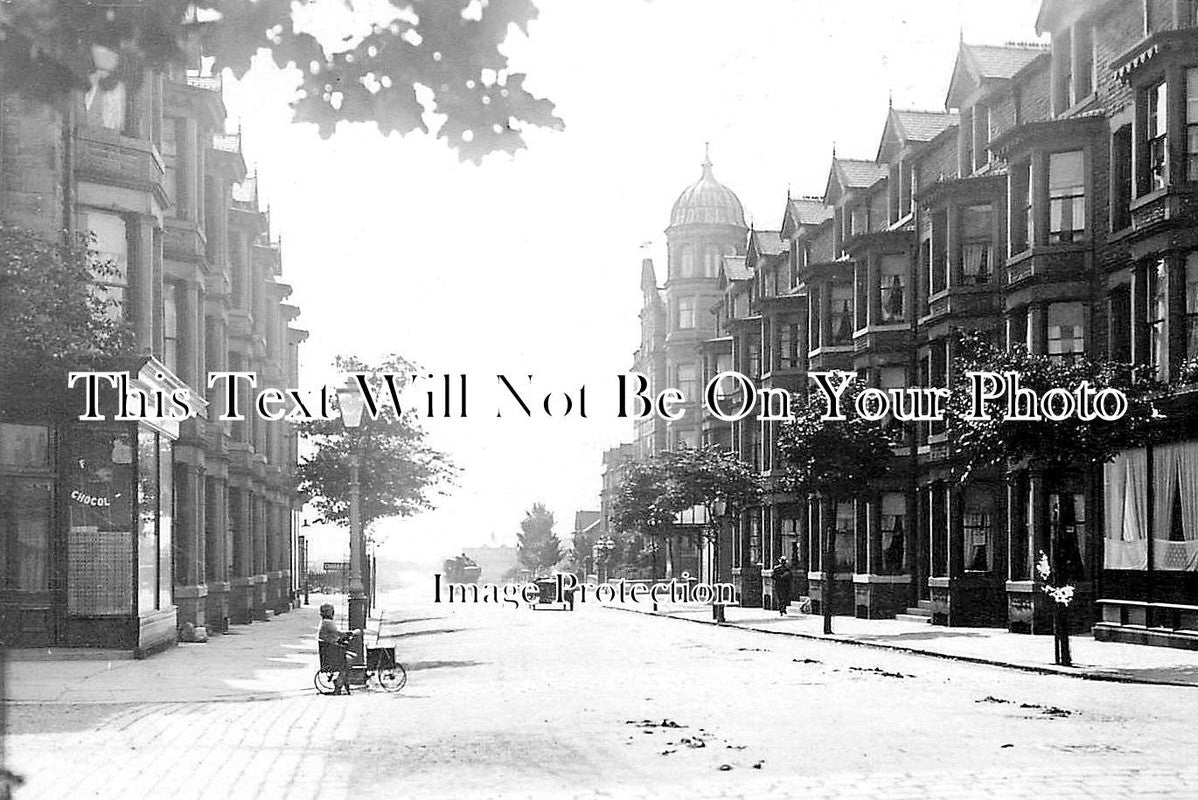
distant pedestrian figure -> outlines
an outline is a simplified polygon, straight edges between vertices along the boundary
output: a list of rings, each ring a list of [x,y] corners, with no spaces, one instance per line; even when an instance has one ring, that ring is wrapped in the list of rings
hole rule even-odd
[[[785,557],[780,557],[773,571],[774,598],[775,604],[782,616],[786,615],[791,598],[791,583],[792,573]]]
[[[348,651],[346,644],[349,637],[358,634],[360,630],[344,632],[338,628],[333,618],[335,613],[333,605],[326,602],[320,606],[321,622],[318,632],[318,644],[322,669],[335,670],[337,675],[334,685],[334,694],[350,694]]]

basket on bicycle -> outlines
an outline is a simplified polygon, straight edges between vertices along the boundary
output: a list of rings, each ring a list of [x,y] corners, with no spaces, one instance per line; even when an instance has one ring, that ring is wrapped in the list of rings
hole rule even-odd
[[[389,667],[393,667],[396,665],[395,652],[395,648],[393,647],[375,647],[367,648],[367,654],[366,665],[368,670],[373,671],[377,671]]]

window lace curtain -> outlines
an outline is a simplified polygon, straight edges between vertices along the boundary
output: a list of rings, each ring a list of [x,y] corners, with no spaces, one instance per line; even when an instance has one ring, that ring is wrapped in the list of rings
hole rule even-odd
[[[1123,453],[1104,467],[1106,512],[1105,516],[1104,565],[1108,570],[1147,570],[1147,494],[1146,479],[1147,455],[1145,450],[1138,449]]]
[[[1154,454],[1155,487],[1153,537],[1153,568],[1164,571],[1198,571],[1198,444],[1177,444],[1159,447]],[[1173,513],[1178,497],[1180,491],[1182,541],[1170,540],[1170,533],[1173,529]]]

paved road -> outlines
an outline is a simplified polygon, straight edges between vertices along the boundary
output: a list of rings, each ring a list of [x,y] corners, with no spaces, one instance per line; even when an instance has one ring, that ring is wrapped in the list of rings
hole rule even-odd
[[[109,797],[495,797],[744,797],[808,795],[846,797],[1064,797],[1197,796],[1198,689],[1119,685],[1031,674],[682,622],[599,608],[571,613],[431,606],[406,610],[388,623],[411,674],[402,694],[362,693],[343,699],[288,692],[274,699],[18,706],[9,757],[32,780],[18,798]]]

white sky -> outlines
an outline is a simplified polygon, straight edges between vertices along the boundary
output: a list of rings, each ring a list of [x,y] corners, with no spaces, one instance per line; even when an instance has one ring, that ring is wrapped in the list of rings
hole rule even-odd
[[[725,0],[543,0],[528,39],[514,31],[506,49],[534,92],[554,99],[567,127],[563,133],[534,131],[517,157],[492,156],[476,168],[427,136],[382,137],[372,125],[343,126],[326,142],[309,126],[289,124],[286,85],[275,71],[256,68],[239,86],[226,81],[230,126],[243,123],[245,156],[260,171],[262,202],[270,207],[273,231],[283,238],[284,273],[311,337],[302,350],[302,380],[309,387],[337,380],[327,366],[337,352],[370,357],[397,351],[433,372],[468,373],[473,394],[470,419],[427,420],[432,441],[464,469],[458,488],[432,513],[377,525],[391,557],[416,560],[442,559],[476,543],[513,543],[524,509],[544,501],[557,516],[559,536],[569,534],[575,509],[597,509],[602,450],[631,437],[631,426],[613,417],[615,375],[628,369],[639,337],[639,259],[648,251],[663,276],[666,225],[675,196],[698,177],[704,140],[710,140],[716,177],[739,194],[749,219],[762,229],[779,227],[788,184],[795,195],[823,193],[833,142],[842,157],[874,158],[891,91],[896,107],[942,109],[961,30],[969,43],[1032,41],[1038,1],[753,0],[732,4]],[[497,373],[534,376],[545,391],[589,385],[588,420],[496,418],[486,398]],[[313,543],[314,560],[345,551],[345,533],[331,530]]]

